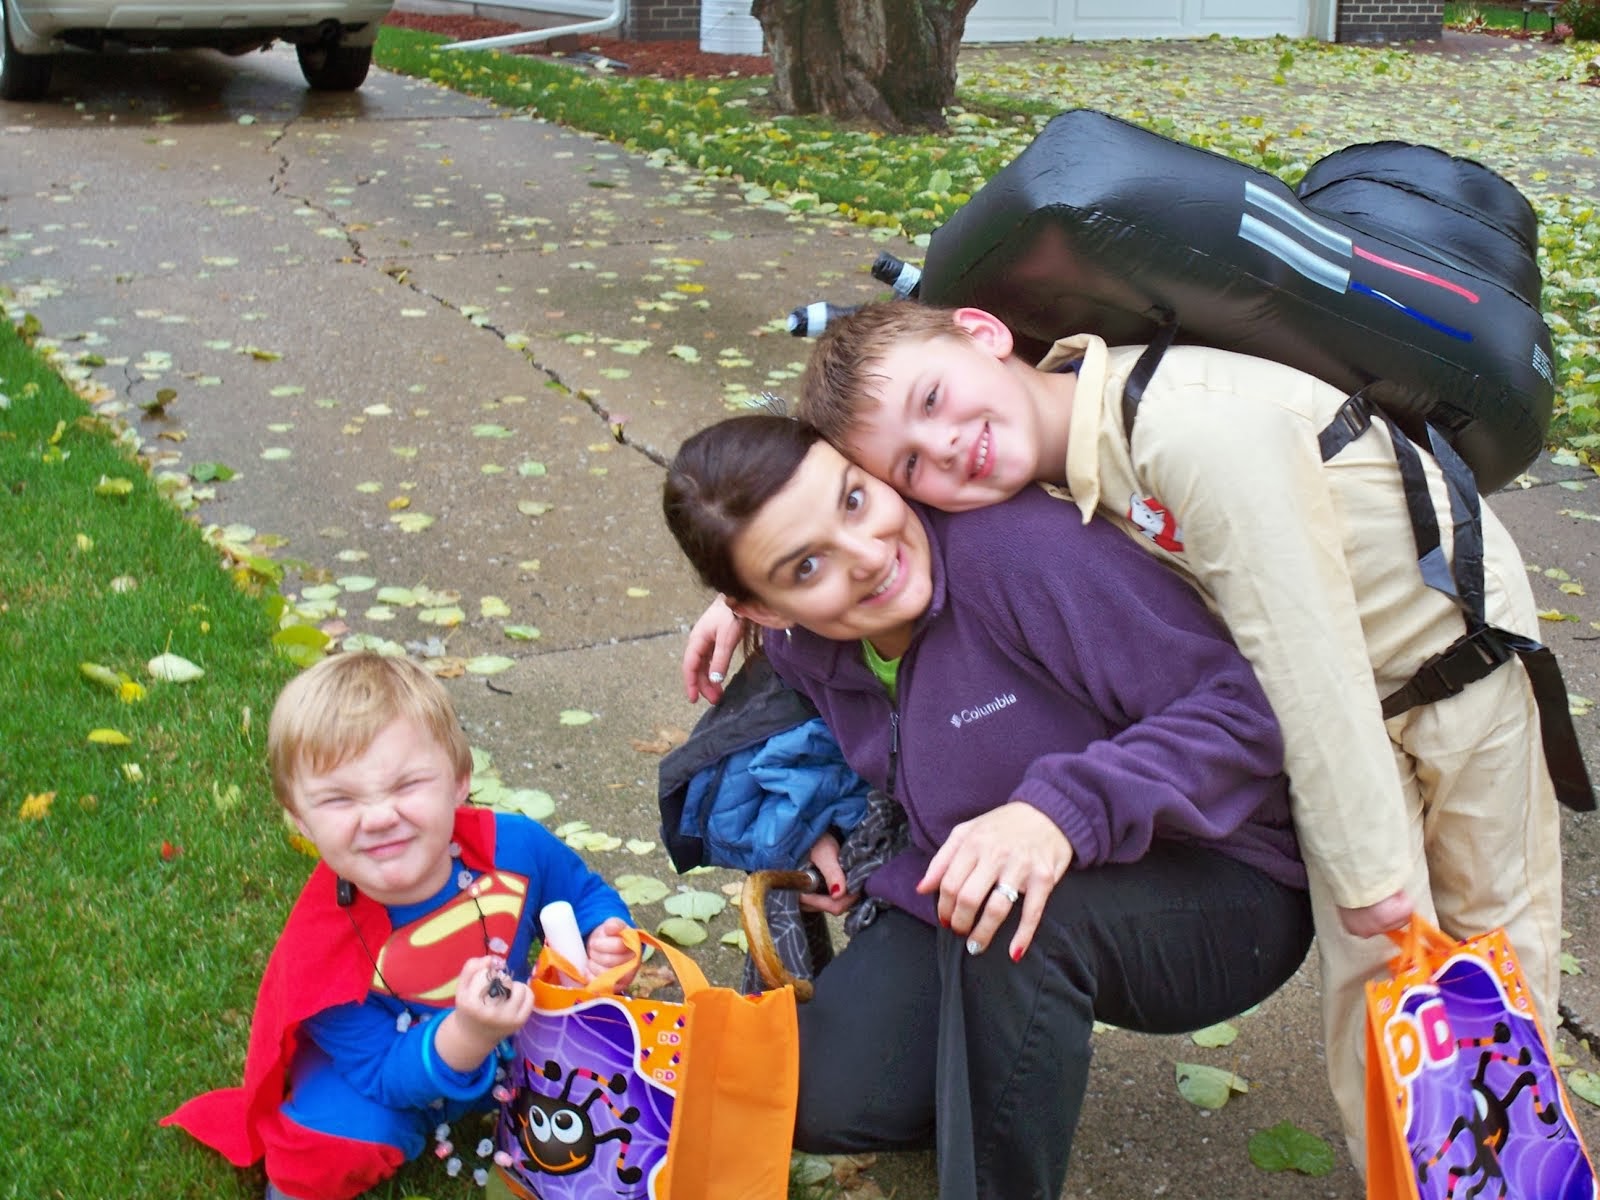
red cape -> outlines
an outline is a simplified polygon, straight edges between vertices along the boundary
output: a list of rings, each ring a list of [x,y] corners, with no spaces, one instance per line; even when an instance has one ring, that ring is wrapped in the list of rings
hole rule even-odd
[[[284,1172],[296,1164],[301,1187],[315,1186],[320,1196],[354,1195],[395,1170],[404,1157],[392,1146],[318,1137],[315,1158],[325,1161],[332,1146],[348,1147],[346,1162],[319,1161],[316,1178],[304,1177],[308,1132],[281,1116],[288,1071],[299,1043],[299,1026],[305,1019],[333,1006],[366,998],[374,964],[361,946],[382,946],[392,931],[386,907],[359,892],[352,907],[337,906],[335,874],[320,861],[305,885],[268,960],[255,1005],[242,1087],[213,1090],[196,1096],[162,1119],[160,1125],[178,1125],[243,1168],[267,1156],[269,1179],[294,1194],[312,1197],[296,1188]],[[492,810],[461,807],[456,814],[454,833],[464,864],[482,872],[494,866],[495,823]],[[274,1160],[282,1158],[285,1171],[278,1171]]]

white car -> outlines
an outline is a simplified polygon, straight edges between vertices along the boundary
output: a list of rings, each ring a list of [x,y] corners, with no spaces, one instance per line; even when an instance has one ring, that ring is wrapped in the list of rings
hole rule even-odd
[[[233,3],[205,4],[187,0],[0,0],[0,99],[38,99],[48,88],[53,56],[70,48],[96,51],[111,47],[207,47],[238,55],[281,40],[295,44],[304,78],[313,90],[348,91],[359,87],[367,75],[379,26],[392,7],[392,0],[254,0]]]

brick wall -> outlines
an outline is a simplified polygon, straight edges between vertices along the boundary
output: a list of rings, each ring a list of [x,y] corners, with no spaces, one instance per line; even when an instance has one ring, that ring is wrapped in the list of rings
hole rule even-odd
[[[1419,39],[1436,40],[1443,36],[1443,0],[1339,0],[1335,40],[1342,43],[1395,42]]]
[[[627,16],[623,26],[622,37],[636,41],[698,40],[700,35],[700,5],[698,0],[630,0]]]

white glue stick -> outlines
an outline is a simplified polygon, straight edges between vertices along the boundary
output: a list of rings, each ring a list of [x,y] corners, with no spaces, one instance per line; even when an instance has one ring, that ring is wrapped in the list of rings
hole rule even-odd
[[[572,905],[566,901],[554,901],[541,908],[539,915],[544,941],[553,951],[567,959],[580,974],[576,981],[584,983],[587,970],[587,950],[578,926]]]

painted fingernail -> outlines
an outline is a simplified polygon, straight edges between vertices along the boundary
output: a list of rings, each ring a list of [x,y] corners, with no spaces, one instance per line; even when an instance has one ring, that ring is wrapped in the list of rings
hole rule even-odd
[[[943,916],[938,917],[941,928],[950,929],[950,923],[949,919]]]
[[[708,674],[709,681],[716,684],[721,684],[725,678],[722,672],[714,671],[710,671]]]
[[[842,886],[836,883],[830,886],[830,894],[836,896],[840,894],[842,890]]]
[[[1014,948],[1011,952],[1010,957],[1014,963],[1019,961],[1024,951],[1020,948]]]
[[[978,955],[981,951],[980,943],[975,939],[969,939],[966,943],[966,950],[969,955],[974,956]]]

